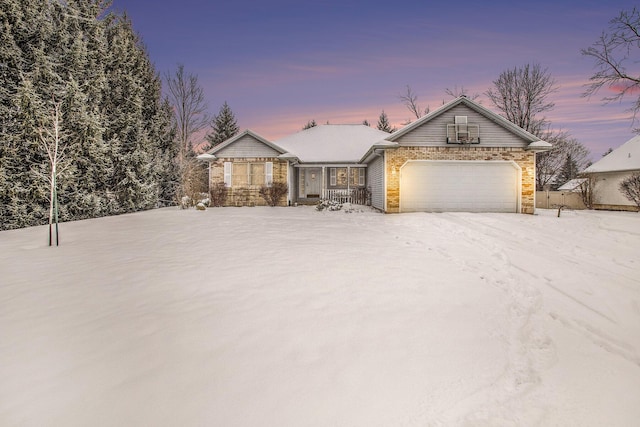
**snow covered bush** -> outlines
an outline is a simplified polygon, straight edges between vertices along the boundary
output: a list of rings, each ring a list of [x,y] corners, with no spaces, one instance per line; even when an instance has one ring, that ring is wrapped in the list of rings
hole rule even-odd
[[[624,180],[620,183],[619,188],[622,194],[629,200],[635,203],[640,211],[640,173],[636,172]]]
[[[259,191],[260,196],[264,199],[269,206],[277,206],[280,200],[286,195],[288,191],[288,187],[285,183],[279,182],[274,182],[269,186],[262,186]]]
[[[326,200],[322,200],[316,205],[316,209],[319,211],[327,210],[330,211],[336,211],[341,210],[343,206],[341,203],[331,200],[324,199]]]
[[[210,204],[208,205],[215,207],[219,207],[223,206],[226,202],[227,197],[228,193],[228,189],[224,183],[220,182],[215,184],[211,187],[209,195],[210,197]]]
[[[202,211],[206,210],[206,206],[203,202],[199,202],[196,206],[196,210],[202,210]]]

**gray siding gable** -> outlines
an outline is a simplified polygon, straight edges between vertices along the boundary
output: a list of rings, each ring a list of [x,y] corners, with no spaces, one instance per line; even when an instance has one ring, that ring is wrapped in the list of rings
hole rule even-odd
[[[454,124],[454,116],[468,116],[468,124],[475,124],[479,125],[479,129],[480,143],[472,146],[487,147],[511,147],[526,148],[531,141],[527,140],[513,132],[511,130],[462,103],[460,103],[425,122],[394,140],[401,145],[406,146],[448,146],[455,147],[459,145],[455,144],[447,144],[446,141],[447,124]]]
[[[237,138],[224,146],[217,149],[212,150],[217,158],[253,158],[260,157],[262,158],[277,157],[284,152],[279,151],[250,134],[246,133],[241,135]]]

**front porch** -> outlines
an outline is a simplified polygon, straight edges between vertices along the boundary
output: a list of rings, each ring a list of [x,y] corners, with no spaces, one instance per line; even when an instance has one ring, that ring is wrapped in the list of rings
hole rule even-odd
[[[370,193],[366,187],[366,167],[362,165],[298,165],[294,166],[295,185],[293,201],[302,204],[314,204],[321,200],[330,200],[342,203],[350,203],[366,205],[370,203]]]

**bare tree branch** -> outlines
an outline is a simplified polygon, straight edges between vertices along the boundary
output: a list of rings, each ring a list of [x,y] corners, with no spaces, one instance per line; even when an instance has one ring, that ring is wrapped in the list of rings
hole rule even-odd
[[[594,58],[596,71],[590,78],[584,96],[592,96],[605,86],[614,94],[602,97],[603,102],[608,103],[621,100],[627,95],[634,96],[640,92],[640,71],[638,67],[638,48],[640,48],[640,11],[634,7],[631,12],[623,11],[615,18],[610,21],[608,31],[602,33],[597,41],[590,47],[581,50],[582,55]],[[640,110],[640,94],[629,109],[633,113],[634,119]],[[633,67],[632,71],[628,67]]]
[[[170,96],[170,100],[173,106],[177,130],[177,136],[181,149],[187,152],[192,148],[193,141],[191,139],[193,135],[208,126],[209,118],[206,112],[207,108],[203,89],[199,86],[197,75],[191,74],[185,74],[184,67],[181,63],[173,74],[167,73],[166,78],[168,88]]]
[[[425,115],[429,113],[431,107],[427,106],[424,110],[417,104],[418,97],[412,90],[412,89],[408,84],[406,87],[406,93],[399,95],[399,98],[403,105],[418,119]]]
[[[445,88],[445,93],[450,96],[454,98],[457,98],[461,96],[465,96],[472,100],[477,100],[480,96],[480,94],[476,93],[472,95],[469,95],[468,89],[467,89],[463,86],[462,85],[459,89],[457,85],[452,89],[448,88]]]
[[[557,91],[557,87],[549,72],[538,64],[527,65],[502,72],[498,78],[493,82],[494,86],[485,93],[494,105],[501,111],[505,118],[531,133],[540,137],[547,127],[548,122],[541,114],[552,109],[555,104],[547,100],[548,96]]]

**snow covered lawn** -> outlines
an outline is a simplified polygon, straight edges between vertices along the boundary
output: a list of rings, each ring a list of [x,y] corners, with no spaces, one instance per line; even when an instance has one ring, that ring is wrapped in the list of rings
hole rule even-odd
[[[451,213],[386,215],[369,212],[318,212],[310,207],[289,208],[223,208],[204,211],[168,209],[61,224],[61,247],[47,248],[45,226],[0,233],[0,425],[107,426],[119,425],[178,426],[500,426],[505,425],[636,426],[640,417],[640,213],[565,211],[559,219],[554,211],[539,210],[537,215]]]

